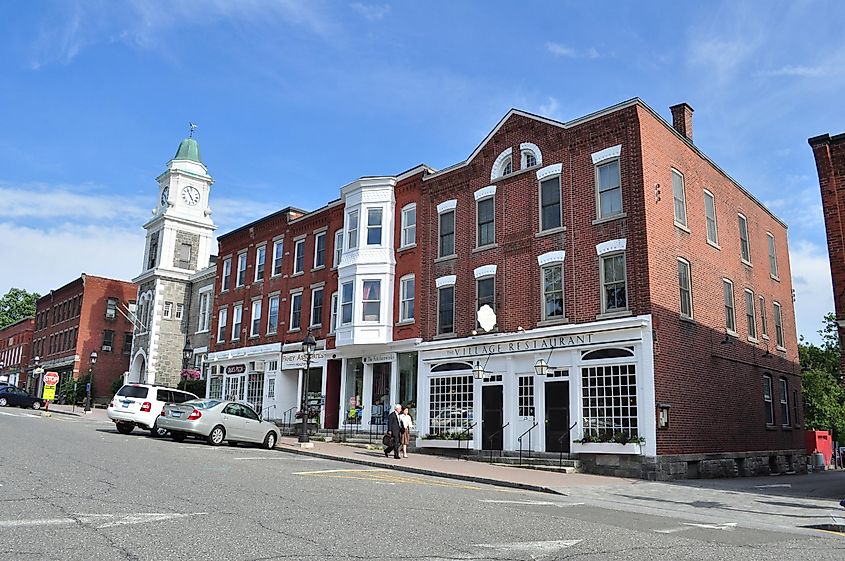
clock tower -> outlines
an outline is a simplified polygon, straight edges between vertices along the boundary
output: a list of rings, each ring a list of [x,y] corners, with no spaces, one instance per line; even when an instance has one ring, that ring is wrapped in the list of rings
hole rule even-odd
[[[182,350],[189,335],[188,315],[191,308],[192,285],[198,273],[214,266],[211,257],[214,246],[214,225],[209,204],[210,191],[213,180],[201,159],[198,142],[191,136],[180,143],[175,155],[166,165],[165,171],[156,178],[158,188],[155,207],[148,222],[144,224],[146,239],[141,274],[133,280],[138,287],[135,329],[130,367],[129,380],[135,382],[156,383],[174,386],[179,382],[182,365]]]

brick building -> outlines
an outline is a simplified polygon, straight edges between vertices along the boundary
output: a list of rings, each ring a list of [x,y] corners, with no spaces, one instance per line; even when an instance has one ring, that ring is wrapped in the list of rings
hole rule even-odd
[[[418,213],[422,270],[419,276],[420,377],[418,426],[421,446],[448,446],[452,444],[424,436],[454,436],[477,422],[471,436],[474,448],[519,449],[519,436],[532,433],[534,450],[574,452],[589,470],[657,478],[748,474],[802,467],[802,448],[800,379],[785,225],[700,151],[692,141],[692,109],[684,103],[673,107],[671,125],[637,98],[564,124],[512,109],[465,161],[425,177]]]
[[[341,188],[341,198],[312,213],[289,207],[220,237],[214,304],[208,392],[211,397],[232,397],[250,402],[268,418],[291,420],[299,405],[304,385],[312,408],[320,408],[320,424],[333,429],[346,422],[369,426],[383,424],[391,402],[415,402],[417,357],[414,351],[419,332],[414,319],[414,292],[419,263],[416,244],[416,205],[423,175],[431,169],[421,165],[397,176],[362,178]],[[310,328],[317,341],[319,350],[305,375],[305,361],[300,352],[302,340]]]
[[[130,282],[84,274],[62,287],[51,291],[37,300],[32,355],[39,358],[41,366],[47,371],[54,371],[60,374],[59,394],[64,383],[86,375],[90,370],[94,375],[93,395],[99,402],[112,398],[111,384],[127,371],[133,338],[133,324],[130,318],[134,315],[136,287]],[[40,392],[42,381],[33,379],[30,385],[30,391]],[[97,352],[96,365],[91,365],[91,352]],[[34,368],[34,362],[29,363],[29,372]]]
[[[0,382],[7,382],[13,385],[23,388],[27,387],[28,376],[27,367],[30,363],[32,346],[32,339],[35,322],[34,318],[28,317],[0,329]]]

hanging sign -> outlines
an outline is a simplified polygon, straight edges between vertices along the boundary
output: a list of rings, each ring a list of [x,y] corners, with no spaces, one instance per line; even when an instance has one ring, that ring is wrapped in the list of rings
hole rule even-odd
[[[282,370],[303,369],[306,367],[306,357],[305,353],[286,353],[282,355]],[[317,366],[322,366],[327,356],[325,352],[316,352],[311,354],[310,363],[312,367]]]
[[[226,374],[240,374],[245,373],[246,369],[246,364],[236,364],[227,366],[225,370]]]

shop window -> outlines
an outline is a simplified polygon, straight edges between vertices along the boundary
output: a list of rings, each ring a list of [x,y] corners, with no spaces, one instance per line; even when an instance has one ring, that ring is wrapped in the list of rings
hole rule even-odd
[[[407,352],[405,353],[398,353],[399,385],[399,402],[404,406],[409,408],[412,420],[416,421],[418,366],[418,353],[414,352]]]
[[[635,365],[630,364],[582,367],[582,401],[584,420],[584,436],[602,439],[614,437],[620,433],[628,438],[638,438],[638,414]]]
[[[429,434],[434,435],[456,435],[469,428],[473,421],[473,378],[471,374],[452,376],[437,376],[429,379]]]
[[[467,363],[443,363],[435,366],[431,368],[431,373],[440,372],[459,371],[472,369],[472,365]]]
[[[222,399],[223,382],[223,378],[220,376],[212,376],[209,382],[209,399]]]
[[[360,358],[347,359],[347,365],[345,386],[346,390],[343,407],[345,412],[344,421],[347,424],[360,424],[363,413],[363,404],[362,397],[364,389],[363,386],[363,364]]]

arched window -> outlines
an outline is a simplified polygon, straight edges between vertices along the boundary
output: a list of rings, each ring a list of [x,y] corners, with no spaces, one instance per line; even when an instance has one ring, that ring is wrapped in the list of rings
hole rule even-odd
[[[626,358],[633,357],[634,355],[633,351],[629,349],[619,348],[607,348],[605,349],[601,349],[585,352],[582,357],[582,360],[596,360],[605,359]]]
[[[447,372],[452,371],[471,370],[472,366],[467,363],[453,362],[455,363],[445,363],[434,366],[431,369],[432,372]]]
[[[510,147],[500,153],[493,164],[491,172],[491,181],[493,181],[500,177],[513,173],[513,164],[512,157],[513,149]]]
[[[521,162],[520,169],[525,169],[542,164],[542,155],[538,146],[535,144],[528,142],[520,143],[520,150]]]
[[[501,175],[503,176],[512,173],[512,160],[509,156],[505,162],[502,168]]]

